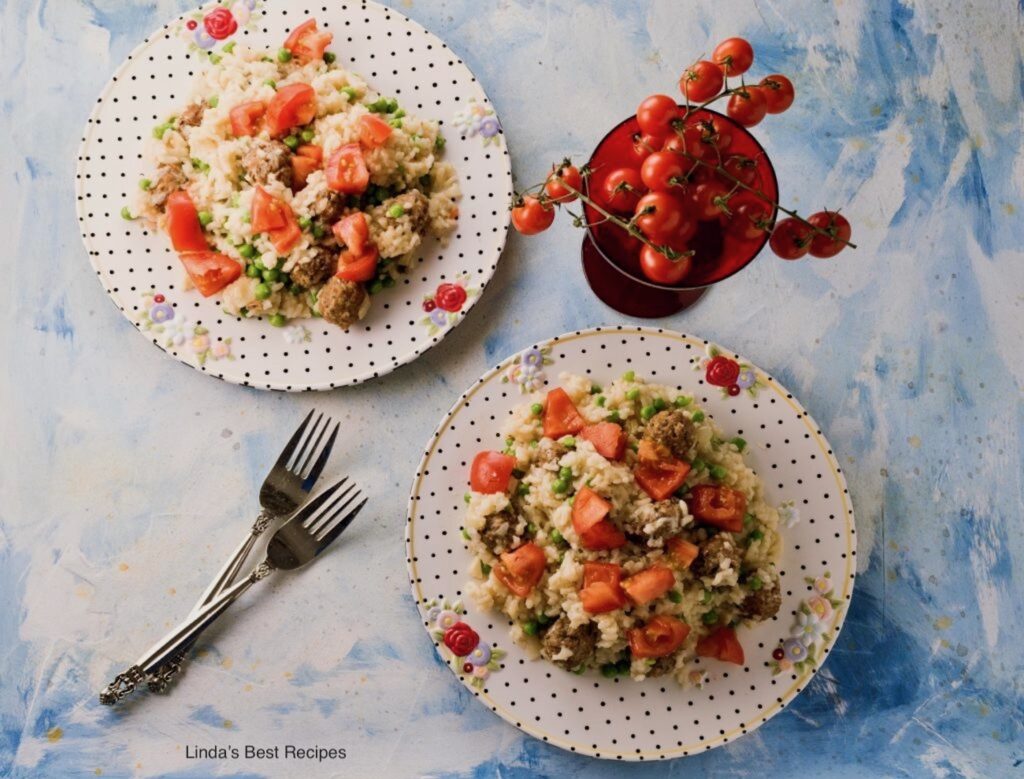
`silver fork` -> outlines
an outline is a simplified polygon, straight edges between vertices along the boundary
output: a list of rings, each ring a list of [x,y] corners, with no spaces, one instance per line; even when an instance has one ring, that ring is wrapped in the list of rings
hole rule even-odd
[[[234,602],[251,587],[274,571],[296,569],[314,560],[347,528],[366,503],[365,497],[352,508],[362,493],[352,484],[335,496],[348,479],[342,479],[319,494],[276,531],[268,545],[266,559],[254,568],[248,576],[227,588],[196,613],[187,618],[150,649],[130,668],[116,677],[99,696],[101,704],[113,705],[137,687],[147,674],[164,664],[188,646]]]
[[[316,411],[312,409],[296,430],[265,478],[259,494],[261,510],[250,531],[202,594],[189,615],[195,615],[221,592],[233,583],[256,542],[275,519],[292,514],[306,499],[319,477],[331,453],[341,424],[336,424],[328,439],[320,448],[325,435],[333,420],[320,412],[311,428],[310,423]],[[147,687],[152,692],[164,692],[183,664],[189,647],[184,647],[182,651],[147,677]]]

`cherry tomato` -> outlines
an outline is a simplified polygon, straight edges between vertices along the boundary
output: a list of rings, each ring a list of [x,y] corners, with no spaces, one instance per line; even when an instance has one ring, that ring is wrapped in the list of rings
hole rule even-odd
[[[315,19],[308,19],[293,30],[284,43],[283,48],[289,51],[301,65],[316,59],[322,59],[326,48],[331,42],[334,34],[326,31],[318,31]]]
[[[254,101],[239,104],[230,110],[229,117],[232,133],[236,137],[257,135],[259,131],[259,122],[266,110],[266,105],[261,101]]]
[[[852,234],[851,224],[843,216],[836,212],[822,211],[814,214],[808,218],[808,222],[819,229],[826,230],[832,237],[814,233],[810,245],[810,255],[819,258],[829,258],[834,256],[844,249]]]
[[[338,148],[331,154],[326,163],[325,168],[327,187],[334,191],[342,193],[359,195],[366,191],[369,184],[369,172],[360,145],[356,143],[349,143]]]
[[[687,124],[681,132],[676,132],[666,140],[662,148],[663,151],[670,151],[682,155],[684,153],[703,160],[711,150],[709,145],[701,142],[703,138],[703,130],[696,124]]]
[[[694,217],[700,221],[708,221],[716,219],[725,214],[723,206],[728,207],[728,190],[721,182],[714,180],[699,184],[695,187],[690,195],[690,203]]]
[[[680,91],[690,101],[696,103],[704,103],[719,93],[722,89],[724,77],[722,69],[714,63],[706,60],[702,60],[695,63],[685,70],[679,82]]]
[[[732,95],[728,102],[726,111],[729,117],[738,123],[746,127],[752,127],[759,123],[767,113],[767,104],[762,88],[757,86],[747,86]]]
[[[804,256],[808,253],[812,239],[812,230],[802,222],[794,218],[787,218],[777,223],[771,234],[770,245],[773,252],[779,257],[786,260],[795,260]]]
[[[564,163],[560,166],[554,167],[545,185],[544,192],[552,202],[570,202],[576,199],[577,195],[569,190],[566,185],[577,191],[582,191],[582,177],[579,170],[573,165]]]
[[[728,232],[741,240],[749,241],[760,239],[771,227],[772,206],[751,193],[742,193],[731,199],[730,205],[733,215],[729,220],[727,227]]]
[[[365,148],[372,149],[382,146],[392,134],[393,129],[389,124],[374,113],[366,113],[359,118],[359,141]]]
[[[722,165],[726,173],[727,173],[744,184],[750,186],[757,180],[758,174],[756,162],[752,159],[743,155],[732,155],[725,159]],[[735,183],[730,179],[726,178],[726,183],[731,186]]]
[[[641,270],[647,278],[656,283],[670,285],[677,284],[688,274],[692,267],[692,256],[685,255],[676,259],[671,259],[656,248],[645,243],[640,253],[640,262]]]
[[[191,251],[180,253],[179,258],[192,282],[204,297],[210,297],[237,279],[241,274],[241,265],[236,261],[221,253],[206,250],[204,251]]]
[[[610,172],[602,183],[601,198],[606,207],[613,211],[621,213],[632,213],[641,197],[647,191],[643,183],[640,172],[632,168],[620,168]]]
[[[678,190],[685,182],[683,178],[690,164],[684,165],[683,159],[675,153],[663,150],[652,154],[646,159],[641,167],[640,174],[644,185],[649,189],[655,191],[670,191],[674,189]]]
[[[680,117],[680,112],[676,101],[667,95],[658,94],[647,97],[637,109],[636,117],[642,133],[663,139],[673,131],[673,125]]]
[[[537,197],[530,195],[525,195],[522,204],[512,208],[511,216],[513,225],[517,231],[524,235],[533,235],[544,231],[553,223],[555,215],[554,207],[540,201]]]
[[[761,80],[760,85],[763,91],[766,102],[767,113],[774,114],[782,113],[790,107],[794,101],[795,91],[793,84],[786,76],[779,74],[772,74]]]
[[[471,464],[470,481],[472,490],[479,493],[490,494],[505,492],[508,488],[509,481],[517,463],[515,457],[494,451],[483,451],[476,454]]]
[[[718,44],[712,54],[712,61],[720,66],[727,76],[737,76],[746,72],[753,63],[754,53],[750,43],[742,38],[734,37],[725,40]]]
[[[317,110],[316,92],[309,84],[293,83],[278,89],[268,106],[266,112],[267,129],[272,137],[279,137],[287,134],[292,127],[307,124],[315,118]]]
[[[664,138],[640,133],[633,135],[632,154],[632,159],[638,166],[652,153],[661,149],[663,144]]]
[[[703,158],[712,159],[717,159],[716,148],[719,153],[724,154],[732,144],[733,136],[733,128],[727,120],[719,116],[715,116],[710,120],[700,120],[697,125],[701,132],[701,140],[704,150]]]
[[[683,205],[679,199],[665,192],[650,192],[641,198],[636,207],[634,222],[647,237],[655,242],[671,238],[682,227],[686,217]]]

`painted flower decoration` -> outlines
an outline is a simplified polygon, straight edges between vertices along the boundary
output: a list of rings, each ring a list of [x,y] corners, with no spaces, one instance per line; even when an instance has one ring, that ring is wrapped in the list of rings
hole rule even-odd
[[[521,363],[525,366],[540,368],[545,363],[545,355],[540,349],[532,348],[524,351],[521,356]]]
[[[509,365],[502,379],[503,383],[511,383],[519,385],[520,392],[524,393],[536,391],[542,387],[546,377],[542,367],[552,362],[549,356],[551,347],[536,348],[532,347],[518,354]]]
[[[251,15],[251,11],[255,4],[255,0],[237,0],[231,7],[231,12],[238,24],[243,25],[247,24]]]
[[[833,587],[830,575],[827,571],[822,577],[805,577],[805,582],[814,593],[801,602],[796,613],[796,619],[790,631],[791,637],[784,640],[772,651],[772,660],[769,664],[775,674],[792,669],[801,673],[816,666],[818,662],[820,643],[829,641],[830,636],[828,632],[830,623],[841,605],[840,601],[830,596]]]
[[[780,521],[786,529],[792,528],[800,521],[800,514],[799,510],[796,506],[794,501],[788,501],[778,506],[778,513]]]
[[[798,613],[796,623],[791,631],[791,635],[800,640],[806,647],[813,644],[825,633],[825,625],[813,611],[808,610],[806,613],[802,611]]]
[[[222,359],[230,355],[230,344],[226,341],[216,341],[210,348],[210,354],[215,359]]]
[[[449,312],[457,312],[461,310],[467,299],[467,293],[464,287],[458,284],[445,283],[438,286],[434,299],[438,307]]]
[[[156,324],[162,324],[173,319],[175,315],[175,311],[173,307],[165,302],[161,302],[154,305],[150,308],[149,313],[150,319]]]
[[[727,387],[735,383],[740,374],[740,367],[738,362],[723,355],[716,355],[710,359],[705,368],[705,378],[708,383],[714,386]]]
[[[465,610],[460,600],[451,605],[446,602],[431,601],[425,604],[427,623],[433,625],[432,636],[444,648],[439,650],[443,659],[452,667],[466,676],[470,684],[476,687],[482,687],[490,674],[501,669],[501,660],[506,656],[505,652],[481,640],[476,631],[466,622],[462,620]]]
[[[807,648],[798,638],[790,638],[783,642],[782,648],[784,655],[784,659],[794,663],[802,662],[807,656]]]
[[[813,581],[813,587],[815,591],[823,595],[829,594],[832,590],[832,583],[830,577],[826,575],[818,578]]]
[[[831,603],[825,598],[819,595],[814,595],[806,600],[806,604],[813,615],[824,625],[824,621],[829,619],[833,613],[833,609]]]
[[[202,333],[197,335],[192,339],[191,346],[194,352],[198,354],[207,351],[210,347],[210,340],[207,334]]]
[[[442,610],[439,605],[434,605],[427,610],[426,616],[429,623],[436,623],[440,614]]]
[[[440,630],[444,631],[456,624],[459,620],[459,613],[453,610],[447,609],[440,612],[436,620],[436,627]]]
[[[448,326],[458,321],[468,300],[478,295],[480,290],[468,286],[468,275],[462,274],[452,282],[444,282],[439,285],[433,294],[424,298],[422,307],[428,316],[423,320],[423,324],[427,326],[429,334],[433,335]]]
[[[475,648],[469,654],[468,661],[475,666],[485,666],[490,661],[491,655],[491,648],[489,644],[485,642],[479,642]]]
[[[234,34],[238,28],[238,23],[232,13],[228,8],[222,6],[214,9],[207,14],[203,19],[203,26],[210,37],[216,40],[223,40]]]
[[[204,14],[200,10],[193,13],[178,27],[178,33],[188,42],[189,48],[209,53],[212,62],[219,61],[219,56],[213,50],[217,43],[232,37],[243,27],[252,30],[255,26],[252,17],[255,10],[262,4],[262,0],[222,0],[216,7]]]
[[[473,99],[464,109],[456,113],[453,119],[453,124],[460,129],[465,137],[481,136],[484,140],[484,145],[496,144],[500,142],[501,126],[492,108]]]
[[[181,316],[174,319],[166,328],[166,339],[165,344],[170,347],[172,346],[177,347],[184,345],[185,341],[192,335],[193,327],[191,322],[186,316]]]
[[[195,31],[193,38],[195,43],[200,49],[207,50],[212,49],[216,45],[216,40],[206,31],[205,27],[198,27]]]
[[[311,340],[310,331],[303,325],[297,324],[284,328],[282,335],[286,342],[292,345],[297,345]]]
[[[479,642],[479,635],[466,623],[459,621],[454,624],[444,632],[443,641],[450,651],[457,657],[464,657],[470,654],[477,646]]]
[[[701,360],[695,360],[693,364],[694,370],[703,370],[705,374],[705,381],[710,385],[720,387],[725,395],[735,397],[746,391],[752,396],[756,396],[757,392],[763,385],[752,366],[727,356],[716,345],[710,344],[706,348],[706,357]]]

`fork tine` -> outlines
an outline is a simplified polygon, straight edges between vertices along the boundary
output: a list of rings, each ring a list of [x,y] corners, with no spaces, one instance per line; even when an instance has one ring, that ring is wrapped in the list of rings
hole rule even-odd
[[[340,421],[335,427],[323,450],[310,471],[306,476],[302,486],[304,490],[309,491],[312,487],[319,477],[331,453],[340,428]]]
[[[332,527],[330,527],[318,541],[318,554],[328,547],[351,523],[365,505],[368,499],[365,498],[343,518]]]
[[[289,460],[288,470],[297,473],[297,465],[303,458],[311,442],[315,437],[325,415],[321,411],[314,422],[295,456]]]
[[[316,518],[309,517],[303,520],[303,526],[310,535],[315,536],[325,525],[325,519],[338,510],[343,510],[346,504],[337,509],[338,505],[347,499],[349,503],[355,497],[358,497],[359,493],[357,485],[351,484],[333,498],[330,504],[325,507]],[[354,489],[356,493],[354,497],[349,498]]]
[[[282,467],[286,465],[302,437],[307,426],[316,410],[312,408],[295,432],[284,448],[276,462],[274,467]]]
[[[322,506],[331,498],[334,493],[348,481],[347,475],[334,484],[322,491],[299,510],[290,522],[297,521],[301,523],[307,520]]]

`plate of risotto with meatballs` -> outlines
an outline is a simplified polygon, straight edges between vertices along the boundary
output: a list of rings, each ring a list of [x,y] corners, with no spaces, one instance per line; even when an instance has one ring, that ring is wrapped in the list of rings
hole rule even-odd
[[[411,491],[407,531],[407,551],[414,598],[441,658],[490,710],[532,735],[569,750],[609,759],[648,760],[690,755],[724,744],[758,727],[790,702],[817,672],[838,638],[855,579],[854,513],[841,468],[821,430],[792,394],[752,362],[705,340],[665,330],[622,326],[564,334],[515,354],[490,371],[461,396],[428,443]]]
[[[445,43],[395,10],[373,3],[333,6],[315,18],[299,18],[282,2],[239,0],[233,4],[215,3],[185,14],[153,35],[130,55],[99,98],[86,127],[78,162],[77,201],[82,235],[99,279],[122,312],[157,345],[187,364],[228,381],[269,389],[326,389],[377,377],[412,359],[437,342],[466,316],[493,274],[506,237],[511,189],[510,163],[499,120],[475,77]]]

